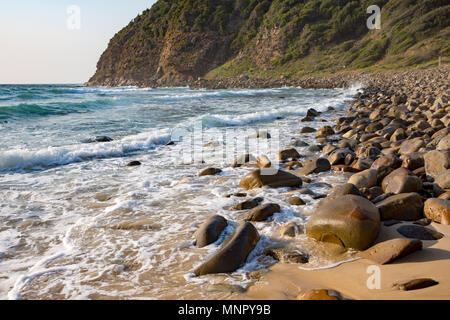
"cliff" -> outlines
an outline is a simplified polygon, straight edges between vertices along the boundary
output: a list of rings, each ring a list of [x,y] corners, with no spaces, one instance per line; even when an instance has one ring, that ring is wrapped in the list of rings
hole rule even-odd
[[[149,9],[139,15],[111,39],[107,48],[100,58],[95,75],[89,80],[88,85],[105,85],[109,86],[128,85],[151,86],[187,84],[202,76],[209,79],[237,77],[243,74],[257,78],[271,78],[283,75],[297,77],[308,75],[327,74],[351,70],[376,71],[399,69],[436,64],[440,56],[443,63],[448,63],[450,55],[450,6],[446,0],[363,0],[359,1],[339,0],[160,0]],[[381,29],[369,30],[365,24],[370,15],[366,11],[369,6],[375,4],[382,8]]]

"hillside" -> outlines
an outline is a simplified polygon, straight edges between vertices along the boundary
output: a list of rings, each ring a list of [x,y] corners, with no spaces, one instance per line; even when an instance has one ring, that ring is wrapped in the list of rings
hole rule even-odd
[[[96,74],[89,80],[88,85],[139,85],[143,86],[174,85],[187,83],[200,77],[213,78],[237,77],[243,74],[253,77],[268,78],[282,75],[298,77],[308,75],[335,73],[350,70],[380,71],[435,64],[440,56],[442,62],[448,63],[450,55],[450,6],[446,0],[363,0],[359,1],[339,0],[161,0],[138,16],[113,37],[98,63]],[[380,30],[370,30],[365,26],[368,15],[365,10],[374,3],[382,8],[382,24]]]

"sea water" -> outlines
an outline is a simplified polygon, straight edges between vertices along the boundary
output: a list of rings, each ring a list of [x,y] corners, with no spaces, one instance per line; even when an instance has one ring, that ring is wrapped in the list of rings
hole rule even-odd
[[[295,207],[283,201],[284,194],[289,194],[288,188],[274,189],[264,188],[250,192],[248,197],[263,196],[266,202],[280,203],[282,210],[266,222],[254,223],[261,235],[261,239],[242,267],[233,274],[193,277],[192,270],[214,252],[238,224],[243,212],[228,209],[244,199],[225,195],[237,192],[240,178],[253,169],[248,167],[232,168],[224,154],[228,143],[223,132],[237,132],[238,137],[244,135],[247,129],[264,130],[279,138],[277,147],[266,151],[266,155],[275,160],[278,149],[286,147],[294,137],[314,145],[314,134],[297,134],[298,129],[306,125],[318,128],[331,122],[359,88],[309,90],[294,88],[217,90],[192,90],[188,88],[163,88],[157,89],[129,87],[111,88],[76,85],[0,85],[0,299],[177,299],[228,298],[230,292],[222,288],[247,287],[251,282],[247,273],[275,263],[263,253],[279,240],[278,230],[282,224],[291,221],[303,225],[318,202],[306,194],[307,206]],[[229,219],[229,224],[216,243],[200,249],[193,245],[193,233],[206,218],[218,213]],[[174,132],[194,132],[198,126],[205,135],[198,144],[182,138],[171,145],[165,145],[174,138]],[[328,122],[299,122],[310,107],[323,112],[320,118]],[[343,173],[312,175],[314,181],[332,183],[343,181]],[[224,171],[216,176],[198,177],[199,171],[212,165]],[[309,267],[321,267],[330,262],[312,251]],[[201,161],[185,161],[182,155],[190,150],[201,153]],[[294,241],[301,250],[309,249],[307,236],[301,236]],[[327,185],[314,184],[306,187],[317,193],[328,193]],[[87,143],[97,136],[109,136],[113,141]],[[126,167],[129,161],[140,161],[142,166]],[[310,156],[306,147],[296,148],[303,155]],[[331,105],[336,111],[327,111]]]

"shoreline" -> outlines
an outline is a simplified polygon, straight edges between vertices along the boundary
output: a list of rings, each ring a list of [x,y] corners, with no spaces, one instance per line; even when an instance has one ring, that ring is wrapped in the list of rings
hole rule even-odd
[[[450,187],[449,183],[450,167],[428,156],[436,152],[449,161],[450,111],[448,92],[449,68],[418,70],[379,75],[367,79],[362,93],[357,95],[351,103],[345,117],[337,118],[332,132],[317,139],[322,147],[320,154],[331,162],[331,170],[347,172],[352,172],[356,175],[367,175],[361,179],[349,179],[357,188],[358,197],[365,198],[378,208],[381,216],[375,240],[356,254],[391,239],[421,239],[417,234],[405,235],[397,230],[403,226],[419,226],[442,236],[433,240],[421,240],[422,249],[393,259],[385,264],[378,264],[364,258],[322,270],[301,270],[298,263],[279,262],[257,275],[257,282],[244,293],[232,295],[232,299],[297,299],[313,290],[335,290],[342,299],[377,299],[381,300],[424,299],[450,299],[450,276],[447,271],[450,264],[450,227],[448,217],[450,213]],[[409,217],[407,212],[402,216],[394,211],[389,219],[381,210],[380,203],[392,201],[397,196],[404,197],[412,192],[421,199],[418,217]],[[428,277],[439,284],[430,287],[408,291],[398,289],[401,283]],[[307,162],[300,162],[290,157],[280,168],[301,177],[308,176],[302,174],[302,167],[307,166]],[[369,290],[367,282],[371,274],[367,269],[372,266],[378,266],[381,276],[381,287]],[[391,187],[382,187],[386,176],[405,169],[407,181],[397,178],[403,174],[393,176]],[[342,148],[351,149],[346,151],[342,159],[332,156]],[[375,172],[375,182],[367,183],[369,171]],[[397,211],[409,211],[403,201]],[[439,202],[440,207],[435,209],[426,203]],[[393,247],[381,248],[394,256]],[[309,121],[314,121],[314,116],[299,125],[306,126]],[[324,300],[321,296],[306,300]],[[296,234],[291,240],[295,242],[300,235]],[[384,165],[373,166],[376,161]],[[395,129],[385,130],[394,124]],[[299,169],[293,169],[294,165],[299,165]],[[346,160],[349,153],[351,161]],[[350,194],[343,192],[340,196]],[[397,221],[391,225],[390,220]],[[319,245],[326,244],[319,241]]]

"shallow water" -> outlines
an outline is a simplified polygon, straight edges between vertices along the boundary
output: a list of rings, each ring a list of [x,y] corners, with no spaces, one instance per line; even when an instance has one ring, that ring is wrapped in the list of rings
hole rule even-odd
[[[262,256],[263,251],[279,241],[278,232],[280,225],[293,220],[303,225],[318,201],[303,195],[309,205],[297,208],[284,202],[288,189],[262,189],[251,192],[249,196],[263,196],[266,202],[278,202],[283,209],[267,222],[256,224],[262,238],[243,267],[231,275],[219,275],[196,278],[191,275],[192,269],[215,251],[222,240],[233,231],[243,213],[227,209],[244,199],[224,196],[236,192],[240,178],[252,169],[247,167],[233,169],[228,165],[240,149],[224,149],[236,141],[228,139],[227,133],[232,132],[239,138],[247,135],[247,129],[267,130],[272,136],[273,145],[268,146],[265,139],[250,139],[250,144],[264,140],[258,151],[274,159],[277,151],[290,143],[292,137],[313,144],[313,134],[297,134],[298,129],[306,125],[319,128],[324,122],[301,123],[299,119],[311,107],[323,111],[332,106],[340,110],[357,89],[313,90],[290,88],[247,90],[191,90],[187,88],[154,89],[85,87],[77,85],[15,86],[0,86],[0,298],[23,299],[164,299],[230,298],[229,287],[214,284],[232,284],[245,287],[251,283],[247,273],[273,263],[272,259]],[[201,250],[192,245],[193,235],[198,225],[212,214],[221,214],[231,221],[219,241]],[[296,246],[311,253],[311,262],[305,267],[320,267],[334,262],[315,251],[316,245],[304,236],[299,236],[295,242]],[[313,175],[314,182],[338,183],[346,178],[342,173]],[[164,145],[182,132],[189,134],[196,133],[199,125],[203,127],[201,140],[193,141],[185,137],[171,146]],[[198,171],[212,165],[223,169],[223,173],[213,177],[197,177]],[[82,143],[87,139],[100,135],[112,137],[113,141],[102,143]],[[327,193],[330,189],[325,186],[304,186],[318,193]],[[329,121],[336,116],[336,112],[325,112],[319,117]],[[142,161],[140,167],[125,167],[132,160]],[[216,141],[216,147],[203,147],[206,142]],[[206,163],[189,161],[192,155]],[[296,148],[301,154],[309,155],[305,148]]]

